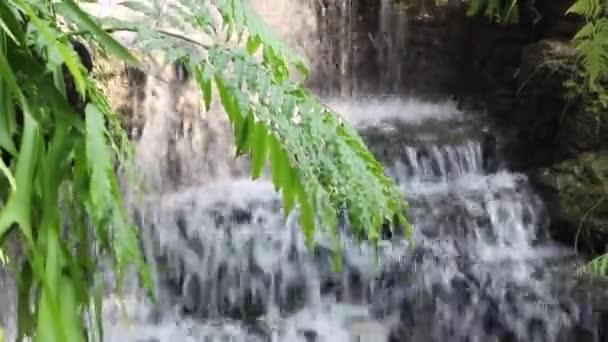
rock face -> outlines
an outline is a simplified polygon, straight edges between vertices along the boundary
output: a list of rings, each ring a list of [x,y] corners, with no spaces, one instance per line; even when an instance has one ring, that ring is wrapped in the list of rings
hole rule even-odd
[[[145,92],[146,76],[144,72],[138,69],[127,66],[125,63],[115,60],[107,60],[99,58],[94,69],[94,76],[101,86],[111,105],[115,112],[121,116],[127,132],[131,138],[137,137],[141,131],[145,121],[142,113],[138,110],[142,105],[145,99]]]
[[[517,137],[520,155],[526,155],[525,160],[517,161],[523,169],[541,165],[548,165],[575,157],[586,151],[598,150],[608,137],[608,126],[595,114],[585,110],[585,103],[578,99],[569,99],[564,84],[571,72],[567,66],[568,61],[573,61],[576,56],[572,45],[563,41],[543,40],[537,43],[526,46],[522,54],[520,70],[517,79],[516,103],[509,118],[518,131]]]
[[[602,253],[606,248],[605,244],[608,238],[608,154],[588,153],[575,158],[564,161],[547,168],[540,169],[536,171],[533,178],[541,189],[552,217],[553,233],[555,238],[568,243],[575,243],[580,247]]]

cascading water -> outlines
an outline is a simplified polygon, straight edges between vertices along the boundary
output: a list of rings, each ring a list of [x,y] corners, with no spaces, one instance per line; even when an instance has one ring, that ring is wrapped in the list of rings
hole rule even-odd
[[[154,262],[160,298],[156,308],[141,298],[128,303],[130,323],[123,324],[110,300],[105,310],[106,341],[435,341],[556,341],[581,319],[579,307],[555,289],[558,281],[551,271],[551,263],[569,261],[571,255],[551,245],[545,238],[542,205],[526,183],[526,177],[503,170],[488,174],[484,169],[481,132],[467,114],[458,111],[452,103],[435,104],[394,99],[327,100],[361,130],[411,203],[410,216],[415,228],[415,248],[413,254],[407,247],[409,243],[387,231],[380,246],[378,259],[368,244],[354,242],[345,226],[341,235],[344,265],[340,274],[332,273],[332,253],[327,237],[320,236],[313,251],[307,251],[294,214],[283,220],[280,201],[270,182],[230,176],[208,179],[203,186],[186,186],[180,190],[152,198],[139,208],[139,222],[143,230],[148,254]],[[455,130],[450,142],[444,142],[431,132],[444,130],[446,124]],[[373,138],[381,131],[392,150]],[[230,155],[225,155],[212,162],[228,164]],[[364,118],[379,117],[378,123]]]
[[[343,268],[339,274],[332,271],[332,250],[327,236],[317,236],[317,247],[307,251],[294,214],[284,219],[279,198],[268,180],[250,181],[247,177],[247,160],[232,160],[234,148],[228,123],[217,105],[202,117],[194,100],[189,111],[179,109],[197,97],[184,95],[188,81],[164,83],[150,76],[146,83],[146,122],[138,142],[138,155],[152,193],[136,210],[148,261],[154,266],[154,276],[158,289],[158,305],[154,306],[137,289],[125,298],[128,320],[124,321],[116,301],[108,296],[104,309],[105,341],[313,341],[340,342],[363,341],[476,341],[583,341],[583,331],[591,337],[585,341],[599,342],[588,304],[573,299],[567,275],[576,261],[571,252],[554,246],[547,238],[543,206],[522,175],[508,172],[490,147],[476,115],[459,111],[453,102],[424,102],[414,99],[392,98],[326,99],[327,103],[360,129],[375,155],[383,161],[411,204],[409,216],[415,227],[414,248],[395,231],[385,230],[377,255],[369,245],[353,240],[345,223],[341,232]],[[394,32],[394,20],[380,26],[391,35],[384,42],[380,64],[395,61],[383,70],[381,80],[386,91],[396,90],[393,76],[397,76],[404,32]],[[381,1],[380,19],[390,18],[392,1]],[[270,17],[283,26],[284,16]]]

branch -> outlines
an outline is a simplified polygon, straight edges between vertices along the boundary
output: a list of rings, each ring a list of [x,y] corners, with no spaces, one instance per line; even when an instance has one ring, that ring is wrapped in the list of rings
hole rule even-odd
[[[202,48],[208,50],[214,46],[202,43],[193,39],[180,34],[168,31],[161,29],[154,29],[154,31],[164,35],[179,39]],[[110,27],[103,30],[108,33],[121,32],[138,32],[138,28],[126,27]],[[67,36],[76,36],[83,35],[91,32],[87,31],[73,31],[67,33]]]

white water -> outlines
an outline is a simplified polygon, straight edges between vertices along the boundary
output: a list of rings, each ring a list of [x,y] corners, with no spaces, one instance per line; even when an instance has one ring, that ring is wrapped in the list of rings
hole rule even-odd
[[[542,326],[542,341],[554,341],[562,328],[576,320],[576,312],[569,314],[555,306],[545,305],[556,301],[550,289],[551,277],[534,278],[533,274],[544,267],[545,259],[561,258],[565,254],[550,245],[535,247],[536,240],[543,240],[544,218],[541,204],[527,186],[525,176],[502,170],[488,175],[482,168],[481,144],[466,134],[453,144],[402,146],[402,153],[390,156],[392,163],[388,170],[411,201],[410,217],[414,224],[418,257],[412,259],[405,240],[395,239],[381,242],[378,264],[369,246],[353,242],[346,229],[342,235],[346,268],[342,274],[331,274],[328,237],[317,237],[321,247],[313,257],[306,249],[294,216],[284,221],[277,195],[267,180],[251,181],[246,178],[246,161],[234,162],[228,128],[214,113],[198,120],[208,128],[199,131],[213,142],[215,151],[191,149],[166,163],[170,149],[158,154],[158,145],[173,139],[187,143],[192,138],[177,135],[164,120],[150,120],[142,133],[138,148],[149,173],[158,175],[155,192],[139,210],[148,255],[154,257],[161,304],[155,309],[141,295],[128,298],[129,323],[120,320],[117,308],[110,299],[105,305],[105,341],[356,341],[386,341],[390,332],[399,339],[399,315],[411,305],[417,326],[410,331],[415,341],[445,341],[460,338],[483,342],[499,338],[505,330],[522,341],[536,341],[531,323]],[[435,126],[452,125],[454,119],[467,126],[467,114],[458,112],[452,105],[393,98],[386,101],[382,99],[327,101],[355,125],[366,128],[372,126],[393,127],[395,122],[417,127],[432,121]],[[451,290],[461,279],[473,279],[483,285],[473,288],[468,298]],[[181,181],[182,174],[167,172],[172,163],[179,163],[181,170],[204,170],[199,179],[186,172],[187,181]],[[174,115],[169,103],[155,98],[154,115]],[[403,304],[414,298],[424,298],[437,306],[432,312],[420,304]],[[437,288],[456,297],[433,295]],[[496,321],[489,329],[485,317],[489,315]],[[389,286],[391,277],[404,278]],[[363,120],[374,113],[376,120]],[[457,307],[451,300],[464,300]],[[422,322],[437,322],[425,328]],[[532,293],[532,300],[523,293]]]

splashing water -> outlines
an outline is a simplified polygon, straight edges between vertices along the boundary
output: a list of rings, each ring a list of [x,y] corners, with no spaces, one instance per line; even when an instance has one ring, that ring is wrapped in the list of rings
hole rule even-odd
[[[284,220],[280,200],[269,180],[251,181],[246,178],[246,160],[239,164],[230,158],[233,148],[229,129],[216,114],[199,120],[218,130],[201,129],[222,153],[208,154],[194,148],[170,162],[186,167],[200,163],[232,166],[180,184],[180,174],[162,174],[170,165],[156,162],[158,172],[180,186],[164,186],[137,208],[149,262],[153,263],[160,304],[154,308],[137,290],[128,300],[128,323],[121,320],[114,300],[108,300],[104,309],[106,341],[389,341],[439,341],[556,341],[579,318],[578,306],[555,291],[549,264],[572,259],[570,254],[548,243],[544,229],[546,222],[542,204],[527,185],[526,177],[503,170],[489,174],[483,167],[483,145],[465,130],[453,136],[450,144],[428,139],[405,143],[383,155],[388,170],[411,203],[410,216],[415,228],[415,251],[409,253],[408,242],[386,229],[377,254],[366,242],[356,243],[344,222],[340,236],[343,252],[343,270],[334,273],[329,237],[318,235],[315,249],[307,250],[294,213]],[[329,103],[360,129],[364,137],[378,127],[387,142],[396,136],[449,125],[477,127],[451,104],[434,104],[402,99],[371,99],[367,102],[330,99]],[[167,154],[151,152],[162,139],[175,136],[163,121],[149,121],[137,146],[142,155],[165,159]],[[159,116],[172,113],[169,107],[152,107]],[[379,113],[376,120],[361,120]]]

